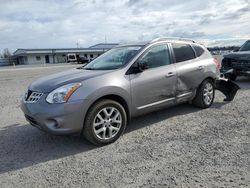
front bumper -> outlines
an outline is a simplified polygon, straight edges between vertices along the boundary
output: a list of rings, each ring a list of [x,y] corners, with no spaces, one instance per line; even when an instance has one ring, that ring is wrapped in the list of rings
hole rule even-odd
[[[32,125],[42,130],[53,134],[60,135],[73,134],[80,133],[82,129],[85,116],[87,112],[88,104],[88,100],[81,100],[59,104],[50,104],[45,101],[46,96],[42,96],[36,103],[26,103],[23,99],[21,103],[21,108],[24,113],[26,120]]]
[[[221,69],[220,73],[221,71],[221,74],[227,75],[225,74],[233,74],[239,76],[250,76],[250,68],[245,68],[239,69],[238,67],[238,69],[234,67],[232,67],[225,69]]]

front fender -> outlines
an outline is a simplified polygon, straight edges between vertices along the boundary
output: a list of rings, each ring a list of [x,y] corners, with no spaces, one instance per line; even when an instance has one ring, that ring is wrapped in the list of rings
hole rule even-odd
[[[108,95],[115,95],[120,97],[124,99],[129,106],[130,104],[130,97],[129,93],[125,90],[115,86],[106,86],[108,87],[103,87],[97,90],[86,98],[90,99],[88,100],[94,101],[98,100],[98,99]]]

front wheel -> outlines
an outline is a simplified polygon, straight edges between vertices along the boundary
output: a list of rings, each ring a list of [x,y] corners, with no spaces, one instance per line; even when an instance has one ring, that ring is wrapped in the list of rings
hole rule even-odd
[[[85,121],[85,124],[83,130],[83,134],[87,140],[96,145],[100,146],[104,145],[109,144],[115,141],[121,136],[125,129],[127,122],[126,112],[125,111],[122,105],[115,101],[106,99],[104,100],[99,101],[92,106],[87,114]]]
[[[208,79],[203,81],[197,90],[195,98],[193,100],[193,104],[198,107],[203,108],[207,108],[211,106],[214,100],[215,92],[214,82],[212,80]]]

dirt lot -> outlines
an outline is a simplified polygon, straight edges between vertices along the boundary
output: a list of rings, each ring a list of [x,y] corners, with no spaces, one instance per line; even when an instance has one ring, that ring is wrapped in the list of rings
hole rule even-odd
[[[10,69],[0,70],[0,187],[105,187],[250,187],[250,79],[242,78],[237,82],[242,88],[232,103],[223,103],[223,95],[217,92],[214,105],[209,109],[201,110],[190,105],[184,104],[140,117],[132,120],[125,134],[115,143],[104,147],[98,148],[90,144],[81,137],[55,136],[44,133],[29,125],[25,120],[19,106],[19,102],[22,95],[31,81],[41,76],[68,69],[71,65],[50,68]]]

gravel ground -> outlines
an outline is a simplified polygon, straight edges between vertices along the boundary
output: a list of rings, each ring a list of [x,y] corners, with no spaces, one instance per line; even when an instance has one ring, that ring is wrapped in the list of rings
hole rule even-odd
[[[0,69],[0,187],[134,187],[250,187],[250,97],[250,79],[242,78],[237,82],[242,88],[232,103],[223,103],[223,95],[217,91],[214,105],[204,111],[187,104],[180,105],[133,119],[124,135],[116,143],[103,147],[96,147],[90,144],[81,137],[55,136],[44,133],[29,125],[25,120],[19,106],[20,97],[25,91],[30,82],[38,77],[71,68],[71,65],[58,67],[26,69],[20,70]]]

